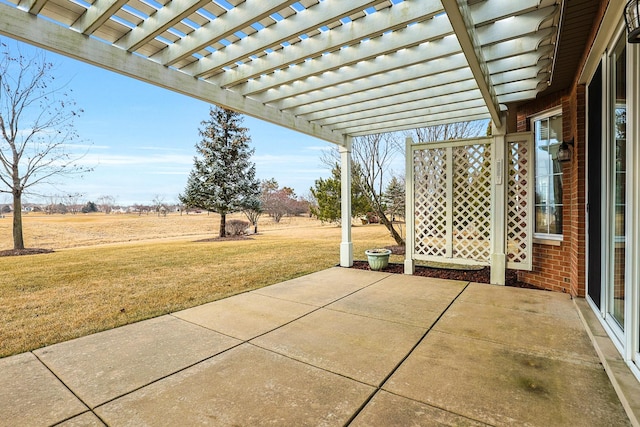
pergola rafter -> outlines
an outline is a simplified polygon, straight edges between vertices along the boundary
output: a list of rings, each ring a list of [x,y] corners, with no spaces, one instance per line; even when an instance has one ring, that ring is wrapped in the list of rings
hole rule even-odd
[[[350,137],[474,119],[490,119],[499,124],[506,104],[530,99],[547,86],[551,78],[562,0],[268,0],[96,0],[92,3],[75,0],[10,0],[0,4],[0,33],[126,75],[342,145]]]
[[[126,4],[128,0],[97,0],[92,7],[88,9],[86,13],[82,14],[70,27],[86,35],[91,35],[101,26],[107,21],[121,8]]]
[[[256,78],[279,69],[285,68],[290,64],[298,64],[309,58],[317,57],[326,52],[333,52],[344,46],[352,46],[356,43],[366,39],[377,37],[387,31],[400,29],[410,24],[422,21],[430,18],[441,10],[440,2],[436,0],[424,1],[408,0],[392,8],[388,8],[376,13],[372,14],[365,24],[362,20],[354,21],[330,31],[325,31],[315,37],[305,39],[285,50],[284,49],[262,57],[252,62],[252,67],[238,67],[225,73],[213,81],[221,86],[232,86],[240,82]]]
[[[250,56],[283,43],[315,29],[325,26],[335,20],[372,6],[378,1],[364,0],[351,1],[347,2],[321,2],[314,8],[308,9],[286,20],[281,21],[283,26],[281,29],[280,24],[265,28],[264,33],[261,38],[244,38],[235,43],[228,46],[223,49],[203,58],[199,61],[188,66],[182,71],[198,77],[204,76],[235,63],[242,61]]]
[[[199,28],[188,38],[184,38],[160,52],[155,58],[164,65],[170,66],[190,55],[202,49],[216,41],[223,39],[239,31],[248,26],[253,22],[259,22],[263,19],[296,2],[295,0],[265,0],[255,4],[250,4],[246,2],[228,12],[223,22],[210,21],[206,24]]]

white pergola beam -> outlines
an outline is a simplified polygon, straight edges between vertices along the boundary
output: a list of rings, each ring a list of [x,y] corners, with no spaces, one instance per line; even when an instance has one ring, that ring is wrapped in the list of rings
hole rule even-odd
[[[96,0],[71,26],[71,28],[86,35],[90,35],[98,29],[103,24],[124,5],[129,1],[127,0]]]
[[[333,108],[352,103],[368,100],[372,92],[366,93],[370,90],[394,85],[394,91],[401,90],[397,83],[405,82],[414,86],[403,91],[407,92],[424,88],[415,85],[427,75],[438,74],[460,68],[467,67],[465,56],[461,53],[430,60],[426,60],[414,65],[367,77],[356,82],[350,81],[345,82],[342,75],[336,75],[336,81],[327,81],[328,87],[308,93],[306,88],[305,93],[297,95],[287,92],[282,94],[287,96],[273,105],[280,109],[288,109],[295,108],[294,114],[304,114],[328,108]],[[516,61],[515,57],[532,52],[538,52],[534,60],[552,51],[552,47],[538,48],[539,40],[533,37],[525,37],[494,44],[485,48],[485,58],[491,70],[491,62],[502,58],[504,66],[509,61]],[[534,67],[534,62],[529,66],[523,68],[525,77],[521,78],[515,78],[516,74],[521,68],[507,71],[504,77],[500,71],[505,67],[494,69],[491,77],[494,84],[535,77],[541,67]],[[256,98],[273,103],[273,99],[259,96]],[[540,30],[542,38],[551,32]],[[331,76],[323,76],[323,81],[328,80]],[[518,65],[522,66],[522,62],[518,61]],[[535,56],[529,55],[530,60]],[[330,103],[323,103],[327,99]]]
[[[438,79],[425,78],[412,82],[390,86],[383,86],[353,95],[347,95],[338,97],[321,102],[307,105],[302,108],[296,108],[288,110],[293,114],[306,117],[310,120],[318,120],[326,118],[347,115],[355,112],[388,106],[395,106],[402,103],[418,100],[424,101],[428,98],[442,96],[440,95],[455,96],[460,92],[477,91],[477,86],[467,69],[455,70],[460,72],[460,79],[447,83],[441,84],[437,83]],[[419,81],[422,85],[416,85]]]
[[[501,99],[504,104],[508,104],[508,103],[521,101],[529,99],[534,99],[535,97],[540,91],[539,89],[532,89],[534,90],[524,91],[501,95]]]
[[[356,126],[365,125],[369,122],[382,123],[382,122],[408,118],[417,115],[428,115],[440,113],[445,113],[469,108],[482,107],[484,102],[476,96],[478,95],[477,90],[455,94],[443,102],[443,98],[448,98],[449,96],[441,97],[437,97],[433,99],[417,99],[410,102],[382,107],[361,111],[339,116],[334,116],[323,120],[313,121],[324,126],[329,126],[335,130],[344,129]]]
[[[47,0],[23,0],[18,3],[18,8],[22,10],[30,13],[36,15],[40,13],[44,6],[47,2]]]
[[[427,62],[423,62],[362,78],[358,80],[335,84],[322,89],[305,93],[298,96],[286,98],[274,104],[278,109],[291,109],[298,114],[304,114],[328,108],[335,108],[344,105],[366,101],[371,95],[375,96],[389,86],[394,86],[394,90],[403,93],[423,89],[427,86],[424,80],[434,75],[445,72],[453,72],[460,70],[471,78],[471,73],[467,71],[465,57],[461,54],[439,58]],[[386,92],[383,96],[387,96]]]
[[[268,86],[272,88],[256,94],[251,89],[252,97],[265,103],[269,103],[317,90],[391,71],[401,68],[455,54],[460,50],[455,37],[447,37],[422,45],[409,48],[367,61],[363,61],[331,71],[327,71],[320,76],[315,76],[302,80],[295,81],[291,84],[277,87],[278,76],[274,74],[262,78],[269,79]],[[285,80],[290,81],[289,76]],[[278,74],[287,72],[282,71]]]
[[[144,21],[137,27],[132,30],[114,44],[129,51],[133,52],[137,50],[169,28],[211,2],[211,0],[173,0]]]
[[[481,1],[469,5],[469,9],[475,20],[479,24],[488,24],[503,19],[512,17],[519,14],[537,10],[541,0],[492,0],[491,2]]]
[[[536,51],[540,48],[540,40],[552,34],[551,29],[544,29],[542,30],[536,31],[532,34],[528,33],[512,39],[496,42],[483,47],[483,53],[485,61],[488,63],[495,60],[513,57]]]
[[[303,80],[312,76],[319,76],[324,73],[348,67],[355,64],[383,60],[386,55],[399,54],[399,50],[423,46],[431,40],[439,41],[446,35],[451,33],[452,29],[445,22],[441,22],[442,25],[435,25],[429,21],[424,21],[401,30],[395,31],[359,44],[347,47],[310,60],[298,65],[284,69],[276,73],[248,82],[240,87],[239,91],[243,94],[250,95],[275,87]],[[280,85],[274,85],[274,78],[279,81]],[[343,78],[349,79],[342,71]],[[438,54],[434,52],[433,56]]]
[[[516,56],[511,58],[505,58],[487,63],[488,68],[492,75],[524,68],[532,66],[536,66],[541,69],[548,66],[552,63],[543,59],[542,63],[540,59],[544,57],[544,53],[538,51]],[[549,49],[543,47],[541,50],[545,51]]]
[[[21,11],[5,4],[0,4],[0,12],[5,19],[0,20],[0,34],[112,71],[207,102],[214,103],[223,107],[239,111],[248,115],[340,145],[344,143],[344,137],[328,129],[244,97],[230,91],[222,89],[214,85],[179,72],[167,72],[167,68],[139,56],[78,33],[71,32],[63,27]]]
[[[476,98],[480,95],[474,80],[468,80],[449,83],[413,92],[397,95],[390,95],[381,99],[374,99],[352,104],[344,105],[340,107],[330,108],[303,115],[307,120],[316,121],[322,123],[326,120],[339,122],[345,120],[349,120],[350,117],[361,112],[367,112],[367,114],[383,109],[394,108],[401,111],[414,108],[419,104],[423,107],[430,106],[444,105],[455,102],[461,102]]]
[[[474,76],[493,122],[500,125],[502,121],[498,99],[493,89],[488,68],[483,56],[482,50],[476,34],[474,25],[466,2],[460,2],[456,0],[442,0],[442,3],[460,44]]]
[[[189,37],[178,41],[151,57],[166,66],[170,66],[212,44],[242,29],[271,15],[296,2],[298,0],[262,0],[258,2],[244,2],[226,13],[223,19],[216,19],[195,30]]]
[[[540,67],[532,66],[530,67],[523,68],[500,73],[492,74],[492,80],[495,86],[498,86],[502,84],[520,81],[530,79],[536,77],[540,71]]]
[[[486,107],[482,104],[482,100],[477,99],[459,103],[456,105],[452,105],[433,107],[418,108],[408,111],[394,111],[391,109],[387,115],[375,115],[353,120],[353,121],[342,122],[331,126],[336,131],[342,131],[347,132],[358,128],[369,127],[373,125],[394,125],[408,119],[414,118],[417,114],[421,114],[435,120],[443,118],[449,118],[453,114],[458,115],[462,114],[467,115],[472,115],[486,113]]]
[[[530,78],[532,79],[520,80],[515,82],[511,82],[499,85],[495,85],[495,90],[497,95],[501,97],[503,95],[528,91],[535,90],[540,82],[537,78]]]
[[[326,0],[313,8],[307,9],[285,20],[281,21],[258,32],[253,36],[247,37],[193,63],[184,67],[181,71],[198,77],[205,76],[216,70],[235,63],[274,46],[335,21],[337,16],[346,16],[363,10],[371,6],[375,5],[376,1],[370,0],[353,0],[347,1]]]
[[[8,0],[19,5],[0,3],[0,33],[116,72],[345,146],[350,136],[403,130],[435,124],[489,118],[500,126],[503,104],[533,98],[545,87],[551,76],[560,0],[401,0],[304,0],[298,5],[295,0],[229,0],[233,7],[214,7],[210,0],[163,0],[152,5],[129,0]],[[121,9],[127,4],[143,13]]]
[[[530,35],[541,41],[544,37],[547,29],[540,29],[541,23],[555,13],[558,9],[554,6],[547,7],[499,21],[488,25],[481,26],[472,32],[478,46],[483,46],[528,35]],[[443,0],[443,4],[446,2],[455,0]],[[466,8],[461,8],[461,15]]]
[[[320,34],[314,37],[303,40],[296,44],[261,57],[222,74],[214,79],[215,83],[222,87],[228,87],[271,72],[291,64],[299,63],[307,58],[314,58],[325,52],[329,52],[365,39],[378,36],[384,32],[391,30],[396,30],[409,24],[430,18],[442,10],[440,0],[408,0],[394,6],[375,13],[365,20],[356,20]]]
[[[479,120],[483,120],[490,119],[489,113],[485,112],[484,114],[457,116],[447,116],[447,118],[440,120],[427,120],[420,122],[408,122],[400,124],[397,123],[377,130],[376,132],[372,132],[368,129],[358,132],[355,131],[348,134],[354,137],[361,136],[370,135],[374,133],[399,132],[411,130],[421,127],[450,124],[455,123]]]
[[[273,105],[280,109],[289,109],[294,115],[302,115],[320,111],[325,113],[330,110],[338,109],[353,104],[360,104],[383,98],[380,102],[387,104],[394,101],[388,97],[390,93],[399,94],[414,92],[416,97],[422,97],[423,93],[417,92],[432,86],[438,85],[452,92],[468,90],[468,86],[457,90],[455,86],[447,83],[443,85],[443,81],[459,84],[464,80],[473,77],[468,67],[450,71],[445,64],[455,67],[462,67],[466,65],[463,54],[441,58],[424,63],[414,65],[414,71],[409,71],[411,67],[407,67],[393,72],[369,77],[360,81],[333,85],[325,89],[296,96],[290,96]],[[494,85],[517,82],[538,77],[541,67],[533,65],[528,67],[492,74],[492,80]],[[515,44],[509,42],[502,50],[502,54],[510,58],[517,53]],[[431,81],[433,76],[419,77],[423,72],[417,71],[418,67],[425,72],[430,71],[442,79]],[[423,96],[437,96],[441,91],[432,92]],[[404,73],[408,75],[401,78],[397,73]],[[399,99],[400,103],[407,100]],[[402,83],[393,84],[398,81]]]

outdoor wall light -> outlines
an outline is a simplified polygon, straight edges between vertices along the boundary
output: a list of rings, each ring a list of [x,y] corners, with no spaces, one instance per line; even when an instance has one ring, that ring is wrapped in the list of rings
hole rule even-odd
[[[628,43],[640,43],[640,0],[631,0],[627,2],[625,7],[624,14],[628,36]]]
[[[557,157],[558,161],[562,162],[566,162],[570,161],[572,157],[571,150],[568,145],[574,146],[574,138],[572,138],[568,141],[563,141],[559,148],[558,149]]]

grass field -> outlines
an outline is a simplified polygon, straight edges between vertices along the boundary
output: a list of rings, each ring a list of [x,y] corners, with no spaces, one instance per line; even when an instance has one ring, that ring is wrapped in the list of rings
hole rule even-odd
[[[339,263],[340,228],[307,218],[285,218],[277,225],[268,218],[262,218],[258,234],[246,240],[226,241],[201,241],[215,235],[219,223],[216,215],[170,215],[166,217],[104,214],[47,216],[30,214],[24,217],[25,243],[27,247],[54,249],[55,253],[14,257],[0,257],[0,358],[103,330],[172,312],[330,267]],[[368,248],[394,244],[385,228],[378,225],[353,227],[354,250],[356,259],[364,259],[363,251]],[[0,249],[12,249],[11,230],[11,216],[0,219]]]

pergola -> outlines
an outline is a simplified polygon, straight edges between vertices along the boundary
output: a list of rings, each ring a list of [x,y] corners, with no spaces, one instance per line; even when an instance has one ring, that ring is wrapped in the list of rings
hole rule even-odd
[[[563,0],[161,0],[4,0],[0,5],[0,34],[5,35],[76,59],[313,136],[340,145],[343,164],[343,218],[350,217],[350,146],[353,137],[477,119],[491,119],[498,134],[504,135],[504,112],[509,104],[532,99],[551,83],[563,5]],[[344,220],[341,265],[351,265],[353,257],[349,222]]]

